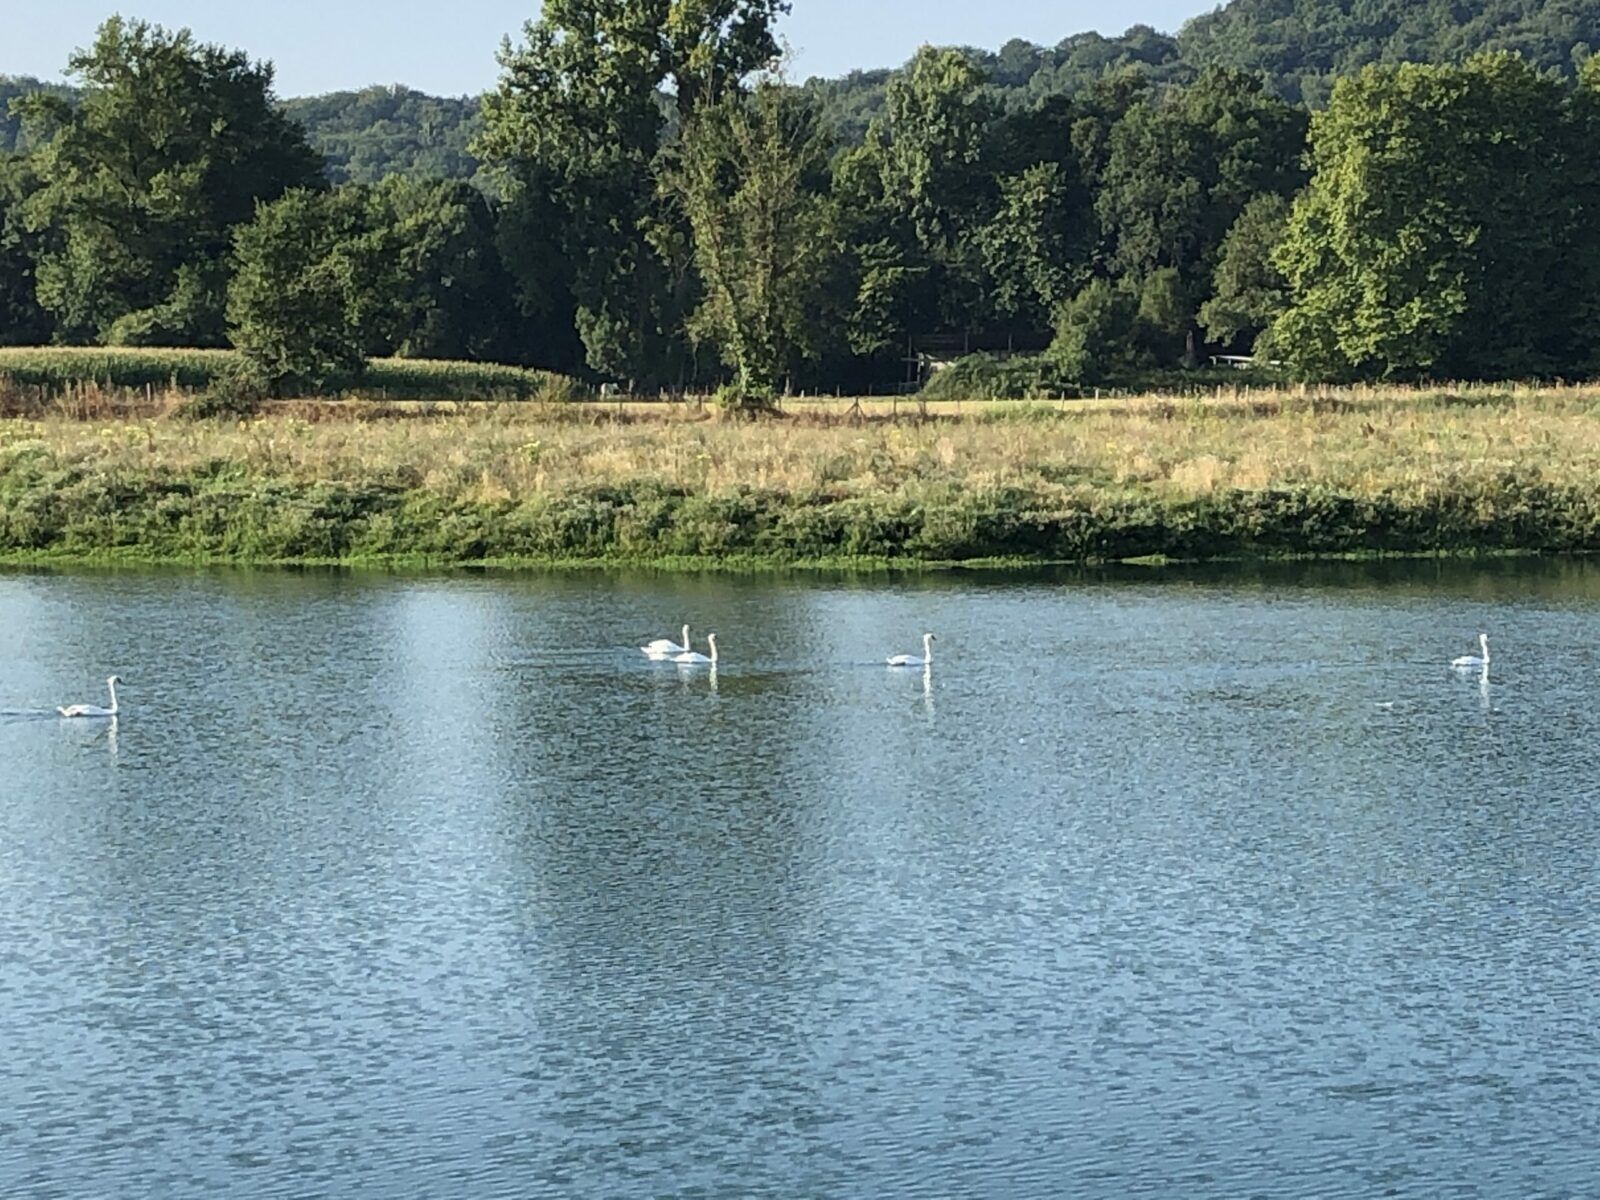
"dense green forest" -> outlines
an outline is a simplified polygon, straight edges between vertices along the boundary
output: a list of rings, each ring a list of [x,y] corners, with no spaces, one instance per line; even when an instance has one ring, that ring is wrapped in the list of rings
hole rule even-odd
[[[468,148],[481,129],[481,100],[468,97],[433,97],[403,86],[369,88],[285,101],[284,112],[304,129],[310,145],[325,158],[330,182],[375,183],[393,174],[418,179],[470,179],[477,174],[478,164]]]
[[[502,57],[501,82],[480,104],[388,88],[280,103],[269,65],[139,21],[112,19],[68,65],[69,88],[35,90],[11,80],[0,169],[0,344],[236,346],[252,368],[245,387],[308,388],[389,355],[508,361],[641,389],[720,387],[728,404],[758,409],[781,389],[890,389],[905,378],[908,347],[927,334],[1050,346],[1036,358],[970,360],[936,378],[934,386],[994,394],[1060,392],[1195,367],[1210,353],[1258,354],[1314,379],[1584,375],[1600,361],[1600,330],[1592,316],[1600,258],[1600,72],[1586,65],[1584,5],[1457,0],[1453,5],[1241,0],[1170,38],[1148,29],[1072,38],[1049,51],[1015,40],[994,54],[926,47],[901,70],[795,85],[775,73],[785,0],[551,0]],[[1416,53],[1449,65],[1391,63]]]
[[[1266,74],[1276,94],[1321,105],[1330,95],[1333,80],[1372,63],[1458,63],[1480,51],[1512,51],[1536,67],[1572,74],[1600,43],[1600,5],[1590,0],[1234,0],[1224,8],[1189,22],[1178,41],[1182,58],[1194,64],[1227,66]]]

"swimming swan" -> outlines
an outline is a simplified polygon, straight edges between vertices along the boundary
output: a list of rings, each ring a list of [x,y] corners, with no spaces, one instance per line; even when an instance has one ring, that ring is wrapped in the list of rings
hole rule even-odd
[[[86,704],[57,708],[58,714],[63,718],[114,718],[119,714],[119,708],[116,690],[117,683],[122,682],[118,676],[112,676],[106,681],[110,694],[111,704],[109,708]]]
[[[690,631],[687,623],[682,630],[682,643],[678,644],[666,639],[656,639],[640,649],[647,657],[658,662],[690,651]]]
[[[910,655],[902,655],[889,658],[887,662],[890,667],[930,667],[933,661],[932,650],[932,643],[936,640],[934,634],[926,633],[923,640],[924,644],[924,654],[921,658]]]
[[[1481,656],[1463,656],[1452,661],[1451,666],[1456,669],[1463,670],[1481,668],[1487,669],[1490,664],[1490,655],[1488,637],[1486,633],[1480,635]]]
[[[718,651],[715,633],[708,635],[708,644],[711,652],[709,657],[690,650],[684,652],[672,658],[673,663],[684,665],[710,665],[715,666],[718,662]]]

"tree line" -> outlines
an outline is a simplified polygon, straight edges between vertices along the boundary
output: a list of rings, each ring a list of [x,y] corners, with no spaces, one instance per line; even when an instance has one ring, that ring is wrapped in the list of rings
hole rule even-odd
[[[1339,82],[1318,112],[1274,95],[1264,75],[1219,66],[1161,84],[1145,69],[1115,69],[1024,106],[1005,102],[971,53],[927,47],[891,78],[859,138],[831,118],[826,96],[784,81],[776,28],[783,0],[552,0],[504,52],[500,85],[485,99],[468,153],[481,182],[405,177],[333,184],[301,128],[273,98],[271,68],[182,32],[114,17],[68,65],[77,93],[31,92],[10,106],[24,152],[0,158],[0,342],[239,347],[273,386],[305,386],[384,354],[515,362],[637,388],[722,386],[730,403],[757,408],[786,388],[887,388],[903,378],[909,339],[936,331],[1050,335],[1046,354],[995,371],[1019,390],[1098,384],[1196,364],[1208,353],[1258,354],[1316,379],[1577,375],[1596,366],[1593,272],[1600,261],[1600,139],[1594,137],[1600,68],[1565,77],[1507,53],[1479,55],[1460,65],[1374,64]]]

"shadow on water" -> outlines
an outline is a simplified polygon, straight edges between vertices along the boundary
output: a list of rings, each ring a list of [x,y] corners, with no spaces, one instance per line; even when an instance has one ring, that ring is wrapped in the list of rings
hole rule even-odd
[[[215,577],[233,580],[235,586],[279,590],[284,586],[353,585],[430,580],[481,581],[499,584],[538,581],[541,586],[571,590],[604,588],[691,596],[742,589],[773,590],[839,587],[873,591],[888,584],[928,591],[1041,586],[1174,586],[1263,591],[1379,589],[1390,595],[1448,593],[1483,597],[1536,597],[1587,602],[1600,599],[1600,558],[1508,556],[1475,557],[1386,557],[1324,560],[1310,559],[992,567],[893,568],[853,570],[782,568],[735,573],[624,566],[567,567],[562,569],[475,567],[445,569],[369,566],[206,567],[117,565],[0,565],[0,578],[130,579]]]

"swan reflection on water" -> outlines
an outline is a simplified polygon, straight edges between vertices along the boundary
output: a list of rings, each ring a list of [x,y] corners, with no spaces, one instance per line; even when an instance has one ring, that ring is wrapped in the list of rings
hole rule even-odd
[[[716,633],[708,634],[707,640],[710,651],[709,656],[687,649],[673,657],[671,661],[680,666],[693,666],[708,665],[714,668],[718,662],[718,653]],[[686,627],[684,635],[688,636]]]

